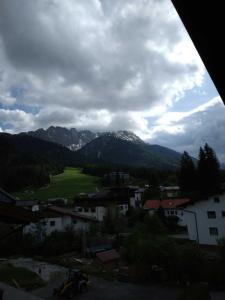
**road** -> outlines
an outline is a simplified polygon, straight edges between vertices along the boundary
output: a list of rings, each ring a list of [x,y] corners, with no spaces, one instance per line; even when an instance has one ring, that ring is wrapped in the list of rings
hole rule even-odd
[[[85,300],[116,300],[120,299],[129,300],[134,300],[138,299],[145,300],[176,300],[179,294],[179,290],[177,289],[158,286],[143,286],[127,283],[115,281],[107,281],[96,277],[92,277],[90,286],[86,294],[77,295],[74,299]],[[34,292],[33,293],[37,296],[41,297],[45,299],[53,300],[52,293],[54,288],[59,286],[62,281],[58,278],[55,282],[50,284],[46,287],[40,289]]]

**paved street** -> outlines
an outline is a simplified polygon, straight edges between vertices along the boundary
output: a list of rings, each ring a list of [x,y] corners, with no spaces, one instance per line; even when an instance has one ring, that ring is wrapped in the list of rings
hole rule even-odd
[[[127,283],[115,281],[107,281],[96,277],[92,277],[90,286],[87,293],[78,295],[73,299],[86,300],[116,300],[120,299],[133,300],[137,299],[148,300],[176,300],[179,290],[173,288],[169,288],[156,286],[150,286],[146,287],[138,285]],[[50,283],[47,287],[40,289],[32,293],[38,296],[42,297],[46,299],[53,299],[52,294],[54,288],[59,286],[62,281],[63,280],[57,279],[54,283]]]

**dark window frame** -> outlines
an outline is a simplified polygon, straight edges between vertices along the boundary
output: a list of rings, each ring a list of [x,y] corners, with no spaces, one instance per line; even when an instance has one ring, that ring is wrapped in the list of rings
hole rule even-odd
[[[217,195],[217,197],[214,197],[214,202],[216,203],[220,203],[220,199]]]
[[[218,228],[216,227],[209,227],[209,234],[212,236],[218,236],[219,235]]]
[[[216,217],[216,212],[214,211],[207,211],[207,215],[208,219],[215,219]]]
[[[51,220],[50,222],[50,226],[53,227],[54,227],[56,222],[54,221],[56,220]]]

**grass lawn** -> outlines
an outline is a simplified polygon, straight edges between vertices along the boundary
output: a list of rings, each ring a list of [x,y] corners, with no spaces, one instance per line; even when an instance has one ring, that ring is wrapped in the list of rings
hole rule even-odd
[[[22,288],[30,289],[34,289],[40,287],[44,285],[44,281],[35,273],[25,268],[17,267],[15,267],[10,264],[5,264],[5,263],[0,265],[0,281],[8,284],[12,286],[17,287],[17,285]]]
[[[18,197],[22,200],[38,199],[39,200],[46,200],[49,198],[66,198],[70,200],[77,194],[80,193],[92,192],[96,191],[96,187],[100,187],[100,182],[98,177],[82,174],[80,169],[76,168],[66,168],[63,173],[52,177],[51,182],[49,186],[40,188],[35,190],[28,190],[21,192],[14,193],[14,196]]]

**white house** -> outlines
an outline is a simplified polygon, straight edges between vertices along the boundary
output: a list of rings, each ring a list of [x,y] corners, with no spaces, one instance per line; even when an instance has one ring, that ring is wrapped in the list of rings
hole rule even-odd
[[[74,211],[81,214],[85,216],[94,218],[99,221],[103,221],[105,216],[107,215],[107,207],[103,207],[105,206],[99,204],[88,206],[83,206],[80,204],[79,206],[75,206]]]
[[[36,212],[40,221],[36,223],[31,223],[25,226],[22,233],[34,233],[40,231],[48,235],[55,231],[63,231],[71,225],[75,231],[87,231],[89,228],[91,223],[96,223],[96,220],[90,217],[79,214],[72,211],[68,209],[54,206],[52,206],[44,211]]]
[[[130,207],[137,208],[141,208],[142,206],[142,202],[143,194],[145,190],[144,188],[140,188],[136,187],[138,188],[134,190],[133,194],[130,198],[129,205],[130,203]]]
[[[129,173],[121,172],[112,172],[108,174],[108,177],[109,176],[111,180],[116,181],[117,179],[118,178],[123,181],[125,182],[129,181],[130,177]],[[106,177],[107,175],[107,174],[105,175]]]
[[[163,196],[164,197],[173,198],[178,197],[180,189],[180,187],[178,186],[159,186],[160,191]]]
[[[108,188],[100,192],[95,193],[82,196],[75,200],[74,205],[74,211],[83,215],[94,218],[99,221],[103,221],[106,216],[110,213],[118,213],[122,215],[126,215],[127,211],[128,211],[129,207],[137,208],[142,207],[142,197],[145,190],[136,186],[130,186],[126,187],[114,187]]]
[[[166,216],[177,216],[179,219],[177,225],[186,226],[187,231],[186,238],[190,240],[195,241],[200,244],[205,245],[217,245],[219,238],[225,237],[225,194],[218,195],[212,196],[194,203],[193,203],[188,199],[176,199],[154,200],[149,200],[145,202],[144,209],[149,211],[150,214],[152,214],[161,206],[164,210]],[[183,234],[179,237],[185,237]],[[178,237],[180,235],[175,235]]]
[[[179,224],[187,226],[189,240],[196,240],[199,244],[210,245],[217,245],[218,238],[225,237],[225,194],[211,196],[207,199],[196,202],[197,203],[187,205],[183,211],[183,215],[180,220]]]
[[[124,203],[117,204],[104,202],[106,203],[91,203],[88,205],[84,204],[86,205],[79,204],[78,206],[75,206],[74,211],[83,215],[84,216],[93,218],[101,222],[104,220],[104,219],[108,214],[110,210],[117,209],[117,210],[120,214],[125,215],[128,210],[128,204]]]

